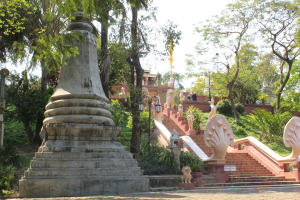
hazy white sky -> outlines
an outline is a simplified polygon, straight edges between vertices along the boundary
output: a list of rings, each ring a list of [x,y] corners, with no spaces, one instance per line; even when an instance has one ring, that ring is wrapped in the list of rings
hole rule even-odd
[[[185,73],[186,65],[185,61],[186,57],[185,54],[193,54],[196,43],[200,40],[199,36],[193,34],[194,30],[194,24],[205,21],[206,20],[217,14],[226,7],[226,5],[232,2],[232,0],[213,0],[209,1],[197,0],[154,0],[153,2],[153,6],[158,7],[157,18],[159,24],[167,24],[168,19],[179,25],[178,26],[178,29],[182,31],[182,38],[179,45],[175,47],[174,54],[173,68],[173,72]],[[151,72],[155,73],[159,72],[162,73],[168,72],[170,69],[169,61],[167,60],[163,62],[159,62],[153,66],[151,66]]]

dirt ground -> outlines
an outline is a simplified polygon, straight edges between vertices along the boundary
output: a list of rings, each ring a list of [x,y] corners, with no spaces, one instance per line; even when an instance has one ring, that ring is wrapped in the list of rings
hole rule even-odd
[[[36,198],[34,199],[53,200],[64,200],[68,199],[73,200],[81,200],[85,199],[92,200],[102,200],[100,199],[109,200],[119,200],[123,199],[132,200],[144,200],[159,199],[163,200],[167,199],[174,200],[203,200],[201,199],[210,200],[231,200],[229,199],[238,200],[295,200],[300,198],[300,185],[286,185],[284,186],[276,186],[270,187],[266,186],[244,187],[216,188],[208,189],[181,190],[143,193],[127,194],[116,196],[104,196],[82,197],[56,198]],[[18,200],[22,199],[25,200],[25,198],[11,198],[11,200]]]

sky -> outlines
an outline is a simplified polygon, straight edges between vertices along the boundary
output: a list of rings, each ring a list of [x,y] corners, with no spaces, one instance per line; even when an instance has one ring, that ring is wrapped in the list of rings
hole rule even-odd
[[[178,25],[178,30],[182,30],[182,38],[179,42],[179,45],[175,47],[174,51],[173,72],[184,73],[186,68],[186,54],[194,54],[195,51],[194,48],[200,39],[198,34],[194,34],[195,27],[194,24],[205,21],[215,15],[220,13],[221,10],[225,9],[226,5],[232,2],[232,0],[213,0],[209,1],[197,0],[153,0],[153,6],[157,7],[157,24],[167,24],[168,19]],[[170,67],[169,60],[167,59],[165,61],[154,63],[154,66],[151,66],[151,73],[165,73],[170,71]],[[187,87],[191,85],[192,79],[185,81],[185,86]]]

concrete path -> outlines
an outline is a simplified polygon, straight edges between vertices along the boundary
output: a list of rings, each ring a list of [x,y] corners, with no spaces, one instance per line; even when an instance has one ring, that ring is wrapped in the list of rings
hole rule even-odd
[[[168,191],[154,192],[127,194],[116,196],[104,196],[82,197],[56,198],[41,198],[44,200],[64,200],[68,199],[73,200],[81,200],[85,199],[92,200],[102,200],[100,199],[108,200],[113,199],[119,200],[123,199],[138,200],[150,200],[154,199],[171,200],[229,200],[280,200],[296,200],[300,199],[300,185],[286,185],[282,186],[263,186],[241,187],[214,188],[206,189],[182,190]],[[14,200],[18,200],[22,199],[25,200],[25,198],[14,198]],[[42,199],[40,198],[34,198],[37,199]]]

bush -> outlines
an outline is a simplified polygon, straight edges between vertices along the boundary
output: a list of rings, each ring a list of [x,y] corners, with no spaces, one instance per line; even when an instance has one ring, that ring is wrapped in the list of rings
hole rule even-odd
[[[178,164],[176,160],[175,154],[163,147],[157,146],[155,143],[151,145],[150,151],[148,151],[148,147],[146,140],[142,141],[141,150],[141,155],[138,155],[137,158],[139,165],[144,171],[144,175],[148,175],[169,174],[177,174],[180,172],[178,168]]]
[[[203,171],[203,167],[204,165],[202,160],[196,155],[194,153],[186,152],[181,151],[180,156],[180,166],[181,170],[184,166],[189,166],[191,168],[192,172],[201,172]]]
[[[236,111],[240,114],[244,114],[245,110],[243,105],[239,103],[237,103],[236,105],[235,103]]]
[[[232,116],[233,114],[232,108],[230,102],[227,100],[221,100],[223,101],[219,101],[216,106],[217,107],[217,111],[221,114],[228,116]]]
[[[17,169],[14,167],[19,167],[20,165],[20,158],[19,156],[12,145],[8,145],[8,144],[0,148],[0,194],[2,194],[2,190],[10,190],[12,185],[12,182],[14,178],[14,171]]]
[[[263,142],[281,142],[282,140],[282,134],[284,127],[287,122],[292,116],[292,114],[288,112],[283,112],[282,114],[280,110],[275,110],[274,114],[270,112],[263,109],[255,109],[252,115],[252,113],[244,117],[253,128],[256,129],[260,136],[259,140]]]
[[[6,166],[1,166],[0,164],[0,193],[2,196],[2,190],[9,190],[13,188],[11,188],[12,184],[12,180],[14,179],[14,173],[15,169],[14,167]]]
[[[5,145],[1,147],[0,148],[0,165],[3,166],[20,166],[20,158],[15,149],[12,145]]]

